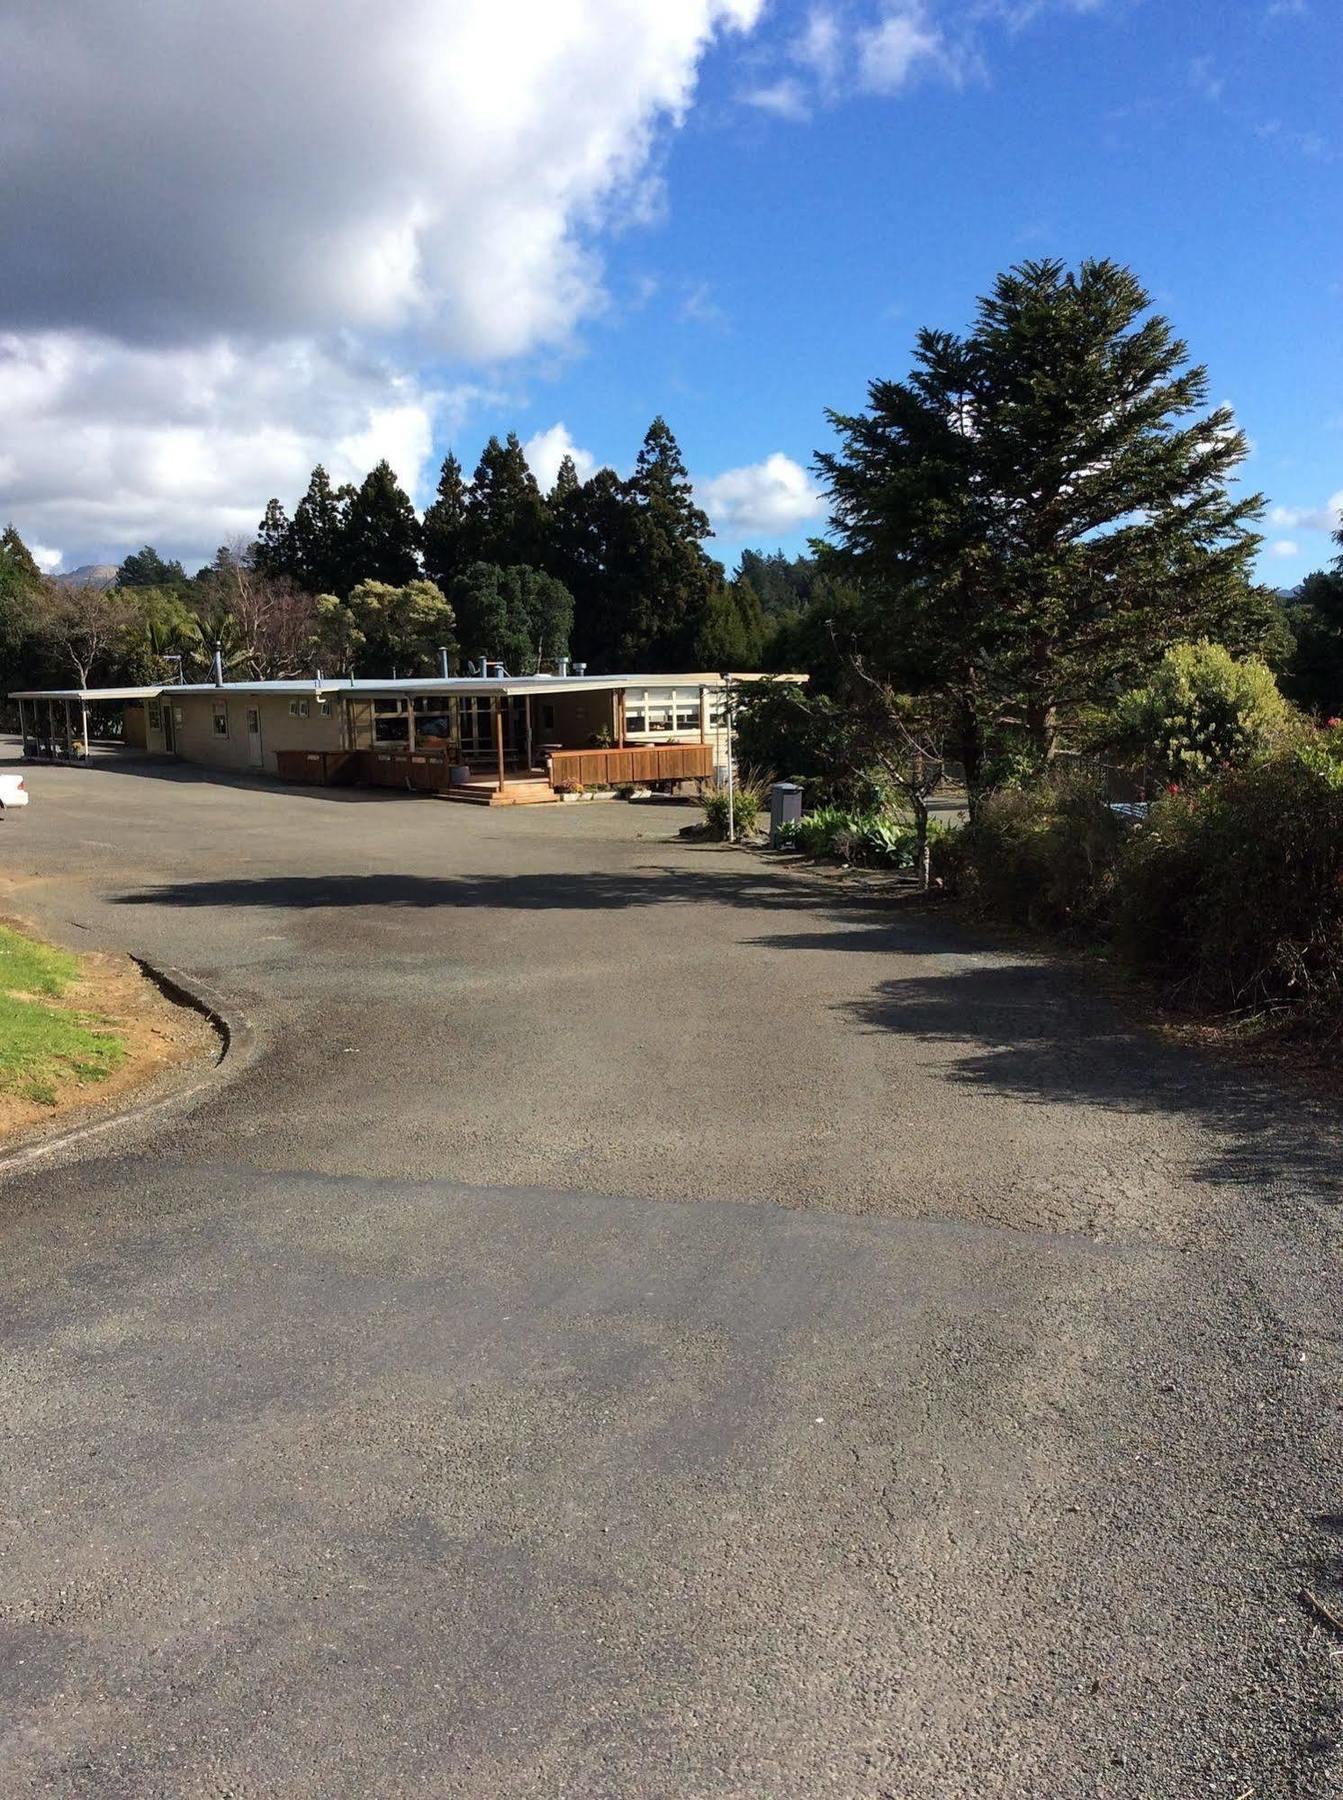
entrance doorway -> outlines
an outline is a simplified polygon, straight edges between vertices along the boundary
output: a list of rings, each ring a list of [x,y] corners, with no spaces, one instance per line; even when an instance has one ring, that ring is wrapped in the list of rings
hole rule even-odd
[[[175,709],[171,701],[163,704],[162,717],[162,723],[165,751],[170,754],[175,753]]]
[[[246,711],[246,722],[248,742],[248,766],[260,769],[263,765],[263,749],[259,706],[247,706]]]

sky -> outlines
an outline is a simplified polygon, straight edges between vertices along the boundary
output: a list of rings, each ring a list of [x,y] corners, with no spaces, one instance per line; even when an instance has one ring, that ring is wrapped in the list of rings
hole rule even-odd
[[[627,473],[654,414],[672,424],[728,565],[746,545],[800,551],[826,521],[810,458],[833,441],[825,410],[859,411],[870,379],[905,375],[919,326],[964,330],[997,272],[1027,257],[1109,257],[1129,264],[1210,374],[1210,402],[1231,404],[1252,445],[1243,480],[1266,496],[1261,575],[1283,588],[1332,559],[1343,496],[1343,7],[1335,0],[456,0],[214,0],[0,0],[0,508],[50,570],[115,560],[147,541],[196,568],[220,543],[251,535],[272,493],[293,507],[316,461],[352,480],[385,455],[421,506],[450,447],[471,473],[488,434],[517,430],[544,485],[568,448],[583,474],[605,462]]]

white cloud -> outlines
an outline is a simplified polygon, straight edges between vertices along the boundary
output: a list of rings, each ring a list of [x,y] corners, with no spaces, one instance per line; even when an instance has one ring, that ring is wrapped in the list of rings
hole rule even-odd
[[[1210,102],[1217,102],[1222,98],[1225,87],[1225,79],[1216,73],[1214,59],[1209,54],[1200,54],[1191,60],[1188,73],[1189,84],[1197,94]]]
[[[1269,554],[1276,558],[1285,559],[1294,558],[1300,554],[1300,547],[1295,541],[1284,539],[1273,542],[1269,547]]]
[[[781,118],[797,122],[806,122],[812,115],[812,107],[806,91],[801,82],[793,76],[785,76],[773,82],[744,91],[740,97],[744,103]]]
[[[905,87],[923,63],[939,64],[950,73],[951,67],[946,44],[940,31],[929,22],[923,6],[911,6],[892,12],[872,28],[858,35],[860,85],[867,91],[879,94],[893,94]]]
[[[524,443],[523,448],[527,461],[543,491],[548,491],[554,484],[561,462],[566,454],[572,457],[580,480],[587,480],[598,466],[596,457],[590,452],[577,446],[564,423],[558,422],[549,428],[535,434]]]
[[[91,550],[146,537],[205,547],[255,523],[257,497],[293,496],[316,456],[339,464],[386,452],[407,484],[415,480],[444,397],[412,372],[444,361],[470,369],[562,345],[606,304],[598,248],[604,229],[645,216],[655,200],[658,141],[691,107],[700,58],[717,35],[754,26],[764,0],[385,0],[372,23],[365,0],[215,0],[207,7],[166,0],[11,0],[0,35],[6,94],[0,118],[0,307],[7,485],[27,532]]]
[[[755,534],[791,533],[824,514],[825,501],[802,466],[781,452],[774,452],[757,464],[736,468],[696,483],[696,496],[720,535],[732,540]]]
[[[823,92],[833,92],[839,84],[845,52],[842,27],[835,13],[823,7],[816,7],[809,13],[806,25],[790,47],[791,60],[811,70]]]
[[[30,553],[39,568],[46,574],[54,573],[59,569],[62,561],[62,551],[35,543],[29,546]]]
[[[1272,508],[1269,514],[1269,521],[1272,525],[1289,530],[1306,530],[1333,533],[1343,527],[1343,489],[1331,496],[1323,506],[1311,507],[1295,507],[1279,505]]]
[[[431,391],[365,357],[344,359],[302,341],[261,348],[223,340],[171,349],[138,348],[86,333],[0,334],[0,413],[18,450],[6,492],[8,506],[24,538],[80,545],[80,560],[153,541],[165,552],[200,559],[225,539],[254,531],[266,499],[275,493],[292,505],[315,462],[324,461],[335,481],[357,480],[384,455],[412,493],[425,485],[433,426],[452,431],[477,390]]]

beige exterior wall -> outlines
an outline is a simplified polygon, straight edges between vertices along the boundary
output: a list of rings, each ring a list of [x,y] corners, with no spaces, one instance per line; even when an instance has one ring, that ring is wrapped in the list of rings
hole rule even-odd
[[[185,760],[220,768],[277,773],[277,750],[337,750],[344,746],[343,703],[338,695],[329,700],[330,713],[324,715],[318,702],[308,699],[308,717],[291,713],[288,697],[271,695],[257,696],[203,689],[199,695],[179,696],[163,703],[174,705],[176,752]],[[260,727],[260,761],[248,727],[248,713],[255,709]],[[216,706],[226,710],[227,736],[216,732],[214,723]]]

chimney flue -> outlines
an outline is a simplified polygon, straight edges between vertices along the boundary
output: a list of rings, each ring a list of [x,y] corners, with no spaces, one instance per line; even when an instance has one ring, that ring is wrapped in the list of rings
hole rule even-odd
[[[224,675],[222,657],[222,645],[217,643],[214,652],[212,664],[212,673],[214,684],[219,687],[224,686]]]
[[[440,678],[445,680],[449,679],[449,652],[446,646],[438,647],[439,670]]]

